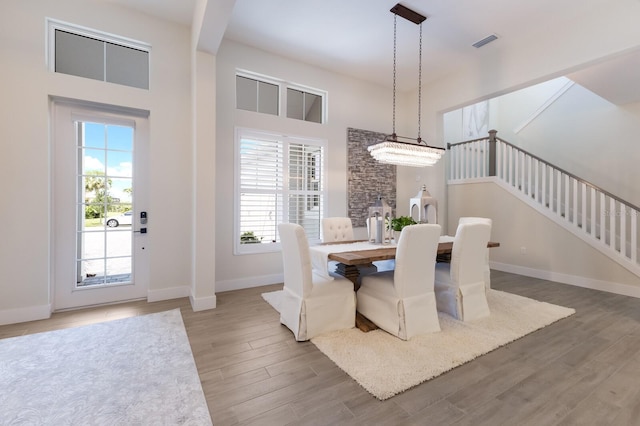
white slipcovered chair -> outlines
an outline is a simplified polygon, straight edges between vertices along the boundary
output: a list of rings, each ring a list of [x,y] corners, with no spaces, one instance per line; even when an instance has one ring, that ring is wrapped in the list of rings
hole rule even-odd
[[[485,254],[490,235],[491,227],[488,223],[459,223],[454,239],[451,259],[451,263],[437,263],[435,269],[435,291],[438,311],[447,313],[459,320],[470,321],[490,315],[484,280],[486,259]]]
[[[332,243],[348,241],[354,241],[354,235],[352,223],[350,217],[328,217],[322,219],[322,241],[325,243]],[[377,267],[373,264],[364,265],[358,266],[360,276],[372,273],[377,272]],[[334,270],[336,262],[331,261],[330,263],[334,264],[332,270]]]
[[[350,241],[354,240],[354,235],[351,218],[347,217],[328,217],[322,219],[323,242],[331,242]]]
[[[438,224],[422,224],[408,226],[403,229],[397,248],[395,270],[380,272],[363,277],[357,296],[357,308],[360,313],[375,323],[378,327],[404,340],[420,334],[440,331],[434,291],[434,267],[441,229]]]
[[[281,305],[280,322],[289,328],[293,333],[297,341],[306,341],[322,333],[335,330],[353,328],[355,324],[355,313],[356,303],[354,287],[351,281],[338,275],[332,274],[332,278],[327,279],[313,272],[308,241],[303,228],[296,224],[280,224],[278,228],[281,242],[284,271],[284,280],[283,297]]]
[[[485,287],[487,291],[491,288],[491,280],[490,276],[491,274],[489,262],[489,250],[488,246],[485,251],[485,258],[484,277]],[[487,223],[491,228],[492,224],[492,219],[488,218],[478,217],[460,217],[458,224],[467,223]]]

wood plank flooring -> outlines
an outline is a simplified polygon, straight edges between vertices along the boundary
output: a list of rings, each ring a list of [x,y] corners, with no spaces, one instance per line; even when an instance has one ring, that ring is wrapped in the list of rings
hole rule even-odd
[[[279,324],[279,315],[259,296],[262,292],[280,289],[276,285],[217,294],[218,306],[215,310],[193,313],[187,298],[154,303],[134,302],[53,314],[51,319],[0,327],[0,339],[178,308],[182,313],[214,425],[593,425],[640,425],[640,300],[496,271],[492,271],[492,287],[539,300],[575,308],[576,314],[385,401],[375,399],[340,370],[309,342],[296,343],[289,330]]]

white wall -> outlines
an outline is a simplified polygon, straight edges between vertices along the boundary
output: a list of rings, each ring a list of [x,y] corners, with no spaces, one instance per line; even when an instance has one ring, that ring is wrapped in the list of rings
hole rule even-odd
[[[640,194],[637,189],[637,184],[640,180],[640,171],[636,166],[640,153],[640,118],[638,105],[617,106],[576,84],[515,137],[513,143],[532,153],[550,161],[555,165],[588,181],[636,205],[640,205]]]
[[[599,251],[536,211],[495,183],[486,183],[449,185],[449,234],[455,234],[455,226],[460,216],[472,216],[487,217],[493,220],[491,240],[500,242],[500,247],[490,249],[490,259],[493,268],[586,287],[640,297],[640,278]]]
[[[216,291],[247,287],[282,282],[282,262],[280,253],[233,256],[234,144],[234,127],[239,126],[262,130],[281,132],[292,135],[328,139],[327,163],[328,193],[328,216],[347,215],[347,147],[346,142],[347,128],[351,127],[380,132],[391,132],[391,91],[387,89],[266,53],[225,39],[217,55],[217,112],[216,193],[217,198],[216,215]],[[327,91],[328,118],[325,125],[235,109],[235,69],[240,69]]]
[[[190,33],[188,28],[157,20],[109,2],[86,0],[33,0],[26,2],[18,0],[5,0],[0,5],[0,56],[2,63],[0,122],[2,150],[0,156],[0,191],[2,198],[0,220],[4,225],[0,256],[0,319],[12,314],[18,319],[21,310],[46,315],[50,300],[50,203],[50,185],[51,173],[48,99],[50,95],[146,110],[150,112],[150,194],[151,206],[149,213],[150,289],[158,298],[167,293],[188,295],[191,278],[191,184],[192,154],[190,108]],[[152,44],[150,90],[143,90],[49,72],[45,62],[45,17],[52,18]]]
[[[577,11],[574,21],[556,23],[554,29],[543,28],[528,40],[519,40],[511,46],[502,46],[498,40],[482,49],[491,49],[488,60],[472,62],[458,73],[425,87],[423,97],[425,107],[423,129],[437,140],[444,140],[445,123],[448,127],[456,126],[456,119],[440,121],[442,114],[484,99],[489,99],[566,74],[622,52],[633,50],[640,46],[640,27],[633,21],[640,13],[640,2],[624,0]],[[526,213],[505,203],[505,199],[493,190],[480,190],[475,184],[463,189],[457,187],[449,187],[445,207],[449,223],[444,225],[449,233],[454,232],[458,217],[472,215],[493,215],[491,208],[505,208],[505,212],[495,218],[497,229],[504,230],[493,236],[503,244],[491,257],[503,255],[502,261],[521,266],[520,273],[540,268],[550,274],[574,274],[585,282],[592,280],[603,282],[612,289],[618,288],[615,283],[637,286],[636,280],[604,257],[595,259],[586,247],[577,246],[576,238],[568,233],[556,232],[556,226],[544,221],[527,221]],[[638,155],[633,140],[614,140],[605,135],[604,129],[616,132],[610,126],[601,124],[595,143],[583,146],[584,140],[577,139],[567,151],[579,146],[582,154],[579,158],[573,157],[583,168],[617,169],[616,193],[627,193],[630,201],[638,198],[638,192],[631,189],[631,180],[627,176],[636,176],[634,167],[631,163]],[[593,110],[588,114],[576,114],[571,119],[572,125],[606,117],[611,113],[602,106]],[[638,105],[631,105],[618,112],[626,115],[632,121],[637,122]],[[552,162],[558,146],[550,143],[544,147],[549,151],[539,154]],[[605,160],[600,160],[603,140],[612,152]],[[521,257],[517,254],[523,242],[531,247],[528,256]],[[561,250],[546,250],[544,241],[550,241]],[[533,137],[534,123],[524,130]],[[622,114],[611,124],[619,127]],[[625,133],[629,134],[629,122],[624,120]],[[637,154],[624,159],[629,151]],[[490,116],[491,125],[495,124]]]

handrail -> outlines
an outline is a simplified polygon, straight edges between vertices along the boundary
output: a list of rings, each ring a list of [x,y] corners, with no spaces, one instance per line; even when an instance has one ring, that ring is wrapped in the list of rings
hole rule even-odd
[[[492,138],[488,137],[481,137],[483,138],[479,138],[471,140],[463,141],[455,143],[447,143],[447,149],[451,149],[451,147],[466,144],[483,140],[489,140]],[[498,139],[500,138],[495,138]]]
[[[553,164],[519,147],[500,138],[495,137],[495,140],[503,143],[508,146],[514,148],[528,156],[544,164],[553,168],[575,180],[595,190],[600,192],[609,197],[635,210],[640,211],[640,207],[638,207],[603,189]],[[484,140],[491,141],[491,137],[485,137],[481,138],[454,143],[447,143],[447,149],[456,146],[467,144]]]

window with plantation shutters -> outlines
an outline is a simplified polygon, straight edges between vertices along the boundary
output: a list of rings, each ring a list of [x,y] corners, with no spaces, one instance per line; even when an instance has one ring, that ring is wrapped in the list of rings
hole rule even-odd
[[[320,228],[324,207],[323,178],[323,159],[326,142],[319,140],[302,139],[243,129],[238,129],[236,139],[237,162],[236,167],[238,195],[236,203],[236,253],[253,253],[280,250],[277,226],[281,223],[296,223],[302,225],[310,242],[320,242]]]

